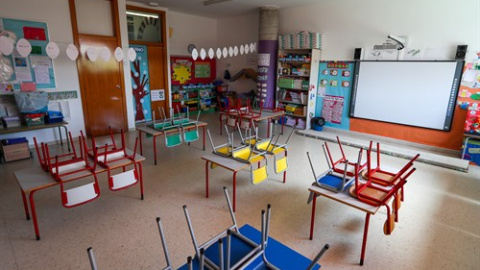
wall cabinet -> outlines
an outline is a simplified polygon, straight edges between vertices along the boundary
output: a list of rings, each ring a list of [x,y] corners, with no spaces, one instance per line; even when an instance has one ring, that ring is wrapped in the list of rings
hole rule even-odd
[[[310,129],[310,119],[315,115],[316,96],[318,92],[318,84],[320,53],[320,49],[287,49],[278,51],[277,74],[276,101],[276,108],[286,110],[286,124],[291,126],[295,125],[301,129]]]

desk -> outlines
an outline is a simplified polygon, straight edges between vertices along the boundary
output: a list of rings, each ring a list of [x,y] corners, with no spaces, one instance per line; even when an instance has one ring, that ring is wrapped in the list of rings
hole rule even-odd
[[[136,127],[136,129],[139,133],[140,153],[142,156],[143,154],[142,137],[142,133],[144,133],[153,136],[153,144],[154,158],[154,162],[155,166],[157,164],[156,145],[156,137],[170,133],[178,132],[178,130],[176,129],[170,129],[165,131],[159,130],[149,127],[145,124],[141,124]],[[205,150],[205,136],[207,123],[199,121],[197,124],[197,126],[202,128],[203,140],[203,150]],[[186,130],[190,130],[196,128],[195,124],[184,128]]]
[[[270,121],[274,119],[275,118],[280,117],[285,115],[285,111],[280,111],[262,110],[261,115],[258,117],[253,118],[253,117],[246,115],[244,116],[238,115],[237,111],[233,112],[220,112],[219,120],[220,122],[220,134],[222,134],[223,124],[223,119],[221,119],[225,116],[232,116],[241,117],[247,119],[251,119],[256,122],[258,122],[264,120],[269,120],[267,125],[267,137],[270,137]],[[282,135],[283,133],[284,124],[282,121]],[[254,111],[255,115],[259,113],[259,111]]]
[[[364,232],[362,246],[361,254],[360,265],[363,265],[364,261],[368,230],[369,226],[369,222],[370,216],[375,214],[378,210],[380,206],[374,206],[364,203],[353,197],[348,193],[348,187],[344,192],[338,193],[333,192],[322,188],[314,184],[308,189],[313,194],[312,209],[311,216],[310,239],[311,241],[313,238],[314,225],[315,217],[315,212],[316,200],[317,196],[323,196],[343,204],[354,208],[366,213]]]
[[[15,177],[20,187],[27,221],[30,220],[29,208],[27,200],[27,196],[28,196],[35,234],[37,240],[40,240],[40,236],[37,217],[35,208],[34,197],[35,192],[40,190],[59,185],[60,183],[54,180],[50,173],[45,172],[40,166],[36,166],[14,172]],[[139,166],[139,177],[141,196],[142,201],[143,199],[143,179],[142,166],[141,162],[145,161],[145,158],[137,154],[135,160]],[[89,171],[84,171],[64,176],[63,179],[67,182],[79,179],[91,175]],[[109,163],[111,170],[132,164],[128,161],[118,161]],[[97,165],[95,173],[107,172],[106,168]],[[127,154],[132,154],[132,151],[127,150]],[[94,162],[91,159],[90,162]]]
[[[27,126],[23,125],[18,127],[13,127],[0,129],[0,135],[17,133],[21,132],[25,132],[38,130],[52,128],[58,128],[60,140],[61,145],[63,146],[63,142],[61,128],[63,127],[65,132],[65,136],[67,141],[68,150],[70,151],[70,148],[68,132],[66,125],[68,125],[68,122],[62,121],[64,122],[48,124],[41,125]]]
[[[241,162],[229,157],[223,157],[212,153],[202,156],[202,159],[206,161],[205,166],[205,170],[206,176],[205,180],[206,188],[206,198],[209,198],[209,163],[222,167],[233,172],[233,210],[235,213],[236,205],[236,175],[238,171],[249,168],[251,165],[248,163]],[[286,171],[284,171],[283,179],[283,183],[287,182],[286,181]]]

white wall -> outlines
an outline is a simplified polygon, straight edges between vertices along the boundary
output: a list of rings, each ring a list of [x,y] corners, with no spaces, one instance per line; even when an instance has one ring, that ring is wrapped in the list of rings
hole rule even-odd
[[[458,44],[469,44],[467,60],[471,58],[476,52],[480,51],[480,0],[463,0],[459,1],[443,0],[413,0],[395,1],[373,0],[321,0],[318,4],[290,9],[280,10],[280,33],[293,33],[304,30],[322,33],[322,60],[352,60],[354,48],[359,47],[367,48],[385,41],[388,34],[401,35],[407,35],[410,41],[409,45],[413,47],[446,49],[449,57],[453,59]]]
[[[181,13],[171,11],[167,11],[167,25],[172,28],[173,32],[169,42],[169,46],[168,48],[170,55],[189,55],[187,48],[189,44],[195,44],[197,49],[205,48],[207,50],[210,48],[216,48],[217,44],[217,20],[213,19]]]
[[[218,21],[218,46],[222,47],[237,46],[248,44],[258,41],[259,29],[259,16],[258,12],[256,13],[233,17],[220,19]],[[236,57],[230,57],[217,60],[217,78],[223,79],[225,70],[228,69],[232,77],[243,68],[251,68],[257,71],[256,54],[257,53],[245,55],[238,54]],[[238,80],[235,82],[228,82],[229,90],[232,90],[241,93],[249,92],[251,89],[256,90],[256,83],[251,80]],[[254,62],[249,64],[249,57],[251,62]]]
[[[22,0],[0,0],[0,17],[18,19],[46,22],[48,26],[49,36],[50,40],[57,42],[62,51],[59,57],[53,61],[56,84],[56,89],[44,89],[47,91],[59,91],[74,90],[78,92],[79,98],[69,100],[70,106],[70,112],[72,117],[69,121],[68,129],[71,131],[73,136],[79,136],[80,130],[84,130],[84,123],[79,86],[79,80],[77,71],[76,62],[70,61],[65,54],[65,49],[68,44],[73,43],[73,37],[69,9],[68,0],[44,0],[40,1]],[[25,136],[33,144],[33,136],[36,136],[39,141],[46,142],[50,142],[58,139],[58,131],[51,129],[46,129],[33,132],[26,132],[0,136],[0,139],[15,136]]]

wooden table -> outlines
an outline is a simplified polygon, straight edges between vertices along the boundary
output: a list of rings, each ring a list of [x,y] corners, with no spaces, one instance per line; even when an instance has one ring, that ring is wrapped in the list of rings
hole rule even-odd
[[[153,144],[154,160],[154,164],[157,165],[156,142],[156,137],[158,136],[165,135],[171,133],[178,132],[178,130],[176,129],[169,129],[164,131],[162,130],[158,130],[150,127],[145,124],[141,124],[136,127],[136,129],[139,134],[140,150],[140,154],[143,155],[142,134],[143,133],[153,136]],[[205,146],[206,138],[205,139],[206,131],[206,127],[208,124],[204,122],[199,121],[196,126],[192,125],[183,128],[188,131],[195,128],[200,127],[202,128],[203,142],[203,150],[205,150]]]
[[[267,137],[270,137],[270,122],[275,118],[280,117],[285,115],[285,113],[286,112],[282,111],[262,110],[260,116],[256,117],[252,117],[247,115],[239,115],[238,112],[234,111],[226,112],[220,112],[219,120],[220,124],[220,134],[222,134],[223,124],[223,117],[226,116],[230,116],[241,117],[247,119],[251,119],[256,122],[258,123],[260,121],[264,120],[268,120],[267,123]],[[282,133],[283,135],[284,122],[282,122]],[[256,114],[260,113],[260,111],[255,111],[252,113]]]
[[[343,204],[359,210],[366,213],[366,215],[364,231],[361,254],[360,265],[363,265],[364,261],[366,245],[369,225],[370,216],[375,214],[378,210],[380,206],[374,206],[364,203],[353,197],[348,193],[348,187],[344,192],[336,193],[320,187],[313,183],[309,190],[313,196],[311,218],[310,236],[310,240],[314,239],[313,238],[314,224],[315,218],[315,214],[316,198],[319,196],[323,196]]]
[[[205,173],[206,179],[205,177],[206,191],[206,198],[209,198],[209,163],[214,164],[220,167],[224,168],[233,172],[233,210],[235,213],[236,205],[236,176],[238,171],[249,168],[251,164],[238,161],[232,158],[228,157],[223,157],[212,153],[202,156],[202,159],[206,161],[205,166]],[[287,182],[286,181],[286,171],[284,171],[283,176],[283,183]]]
[[[38,130],[52,128],[58,128],[60,140],[61,145],[63,146],[63,142],[61,128],[64,128],[68,149],[70,152],[70,146],[69,141],[68,130],[67,128],[68,122],[63,121],[63,122],[48,124],[28,126],[24,125],[16,127],[13,127],[0,129],[0,135],[17,133],[21,132],[25,132]]]
[[[26,216],[26,220],[30,220],[30,215],[27,197],[28,196],[30,205],[31,215],[33,222],[36,239],[40,241],[40,236],[37,217],[35,208],[34,195],[37,191],[59,185],[61,183],[54,180],[50,173],[46,172],[39,166],[35,166],[14,172],[15,177],[20,187]],[[141,162],[145,161],[145,158],[137,154],[135,160],[139,166],[139,177],[141,198],[143,201],[143,179],[142,166]],[[87,171],[74,173],[61,178],[66,182],[73,181],[91,175],[91,173]],[[123,167],[133,163],[130,161],[117,161],[115,162],[110,162],[109,165],[111,170]],[[97,165],[95,173],[107,172],[106,168]],[[127,150],[127,154],[132,154],[132,151]],[[93,159],[89,161],[93,163]]]

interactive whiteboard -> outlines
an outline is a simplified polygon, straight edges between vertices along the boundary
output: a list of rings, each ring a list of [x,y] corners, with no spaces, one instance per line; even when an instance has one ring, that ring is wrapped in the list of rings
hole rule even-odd
[[[361,61],[355,67],[354,84],[350,109],[350,116],[353,117],[400,124],[447,131],[450,130],[463,65],[464,61]]]

